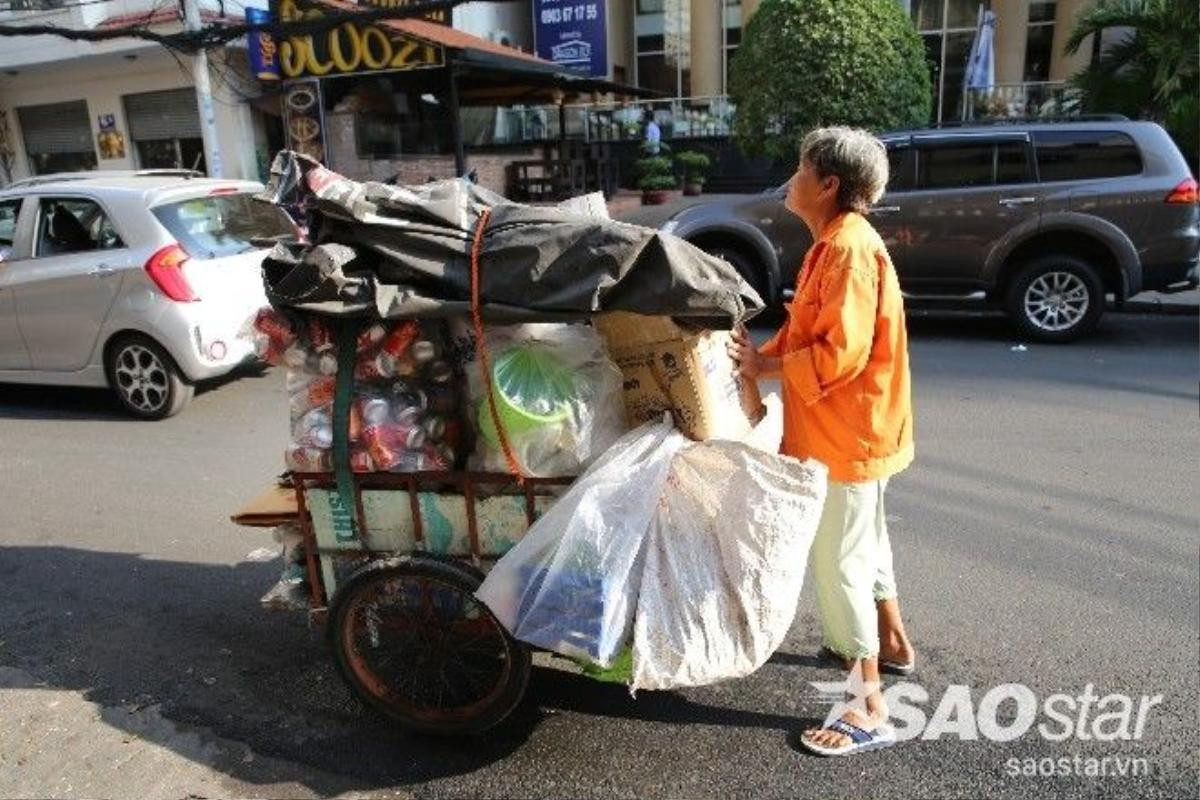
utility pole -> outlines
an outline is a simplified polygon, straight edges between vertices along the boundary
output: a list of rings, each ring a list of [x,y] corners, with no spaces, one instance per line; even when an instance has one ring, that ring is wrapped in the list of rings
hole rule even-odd
[[[223,168],[216,126],[207,53],[206,49],[199,49],[192,58],[192,69],[208,176],[218,178],[223,177]],[[200,11],[197,0],[181,0],[183,6],[186,29],[190,31],[200,30],[202,26]]]

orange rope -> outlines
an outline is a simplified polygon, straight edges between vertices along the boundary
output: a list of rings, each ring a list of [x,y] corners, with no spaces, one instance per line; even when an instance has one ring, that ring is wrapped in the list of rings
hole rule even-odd
[[[484,230],[490,217],[491,209],[484,209],[477,224],[471,252],[471,308],[478,359],[485,387],[488,406],[510,473],[516,476],[519,485],[524,485],[524,477],[519,463],[512,448],[498,411],[491,372],[490,360],[487,350],[482,317],[480,297],[480,257]]]

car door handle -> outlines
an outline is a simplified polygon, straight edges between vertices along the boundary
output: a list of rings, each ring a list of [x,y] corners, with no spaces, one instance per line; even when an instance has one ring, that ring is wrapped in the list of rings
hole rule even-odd
[[[111,266],[107,264],[99,264],[88,273],[93,277],[98,278],[108,277],[115,274],[116,270]]]
[[[901,212],[900,206],[877,206],[870,208],[870,214],[889,214]]]
[[[1008,207],[1012,207],[1032,204],[1037,202],[1037,197],[1014,197],[1012,198],[1005,198],[1000,200],[998,204]]]

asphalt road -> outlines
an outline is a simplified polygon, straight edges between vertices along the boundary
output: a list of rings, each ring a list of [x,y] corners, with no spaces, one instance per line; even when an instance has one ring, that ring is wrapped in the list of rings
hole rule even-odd
[[[995,685],[1027,684],[1040,702],[1055,692],[1162,696],[1136,741],[1045,740],[1032,731],[1009,743],[946,736],[852,759],[824,760],[798,753],[792,735],[827,708],[809,681],[834,681],[838,675],[812,658],[820,640],[812,597],[807,588],[790,638],[765,667],[748,679],[697,690],[629,695],[555,667],[537,667],[525,704],[508,725],[480,739],[439,741],[405,736],[361,710],[335,677],[323,640],[300,617],[262,612],[257,600],[277,576],[278,565],[245,560],[270,537],[230,524],[228,514],[278,472],[286,418],[282,373],[247,375],[201,392],[185,414],[157,425],[126,421],[102,392],[0,387],[0,709],[0,796],[305,796],[333,794],[540,797],[1194,797],[1198,783],[1197,731],[1200,564],[1197,545],[1198,359],[1196,318],[1109,315],[1096,338],[1072,346],[1017,349],[1004,322],[993,317],[912,315],[918,462],[889,487],[889,516],[904,607],[920,658],[918,676],[930,715],[950,685],[968,686],[973,706]],[[1076,757],[1144,758],[1148,775],[1133,777],[1013,776],[1007,760]],[[1001,706],[1001,722],[1013,718],[1012,703]]]

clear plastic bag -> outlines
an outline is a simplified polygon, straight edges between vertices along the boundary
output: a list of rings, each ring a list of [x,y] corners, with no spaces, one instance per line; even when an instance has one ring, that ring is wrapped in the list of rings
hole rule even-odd
[[[391,471],[404,472],[453,469],[466,448],[464,417],[464,381],[447,351],[444,322],[377,321],[363,327],[355,344],[355,388],[350,407],[349,431],[351,468],[357,472]],[[328,321],[320,317],[283,314],[265,307],[251,320],[243,334],[254,339],[256,352],[270,363],[285,366],[291,430],[290,442],[284,454],[287,468],[302,472],[324,472],[332,470],[333,419],[332,410],[338,364],[336,339]]]
[[[623,375],[608,356],[601,338],[590,326],[578,324],[529,324],[488,329],[487,339],[492,385],[501,425],[523,474],[541,477],[575,475],[627,431],[621,394]],[[479,433],[473,467],[484,470],[508,472],[508,465],[487,398],[487,393],[475,351],[461,345],[455,349],[469,381],[469,405]],[[452,342],[461,342],[464,337],[451,335]]]
[[[625,435],[607,451],[495,566],[476,594],[517,639],[607,668],[629,646],[632,650],[631,688],[661,689],[706,684],[751,673],[780,645],[791,624],[804,576],[807,554],[824,502],[826,471],[822,465],[776,455],[783,408],[775,395],[766,399],[767,414],[746,442],[726,441],[691,442],[667,422],[645,425]]]
[[[685,448],[674,457],[648,538],[634,624],[632,690],[698,686],[747,675],[761,667],[782,642],[792,623],[805,574],[808,552],[821,515],[826,487],[826,469],[814,460],[804,463],[738,442],[714,440]],[[782,413],[777,400],[769,406],[768,418]]]
[[[637,602],[643,547],[674,454],[689,441],[667,422],[643,426],[625,435],[599,458],[495,566],[476,594],[516,638],[561,654],[607,666],[627,643]]]

